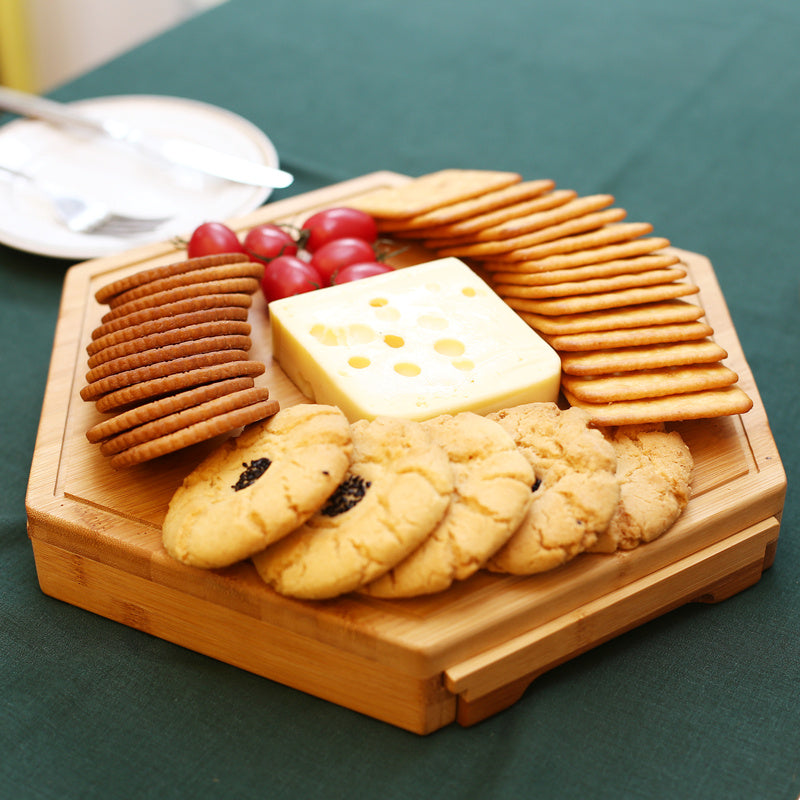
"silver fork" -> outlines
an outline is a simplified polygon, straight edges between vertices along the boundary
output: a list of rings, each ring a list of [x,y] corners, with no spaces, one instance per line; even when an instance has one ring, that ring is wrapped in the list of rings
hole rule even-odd
[[[101,235],[116,237],[131,237],[151,232],[170,219],[170,217],[137,217],[116,213],[105,204],[99,201],[65,194],[44,185],[26,172],[0,164],[0,170],[30,182],[49,199],[57,216],[68,229],[77,233]]]

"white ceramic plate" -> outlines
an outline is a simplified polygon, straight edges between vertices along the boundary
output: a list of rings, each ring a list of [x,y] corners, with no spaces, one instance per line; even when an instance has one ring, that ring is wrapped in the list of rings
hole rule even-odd
[[[70,232],[55,216],[46,196],[29,181],[0,171],[0,242],[15,248],[48,256],[79,260],[114,254],[142,244],[182,236],[187,237],[199,223],[211,220],[222,221],[251,212],[265,201],[272,189],[239,184],[201,174],[188,168],[167,166],[103,136],[33,120],[17,119],[0,127],[0,163],[23,170],[37,179],[107,203],[118,212],[151,217],[170,214],[170,220],[148,234],[126,239]],[[93,116],[117,119],[153,134],[186,138],[222,151],[271,166],[278,166],[278,154],[266,134],[245,119],[221,108],[191,100],[159,96],[128,95],[77,101],[72,105]]]

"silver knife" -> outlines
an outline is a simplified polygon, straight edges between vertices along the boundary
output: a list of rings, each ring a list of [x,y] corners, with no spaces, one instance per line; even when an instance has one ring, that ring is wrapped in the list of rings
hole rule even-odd
[[[170,162],[239,183],[274,188],[285,188],[293,182],[293,176],[284,170],[221,152],[207,146],[183,139],[154,136],[117,120],[96,120],[67,105],[39,96],[0,86],[0,108],[21,115],[59,124],[76,126],[130,145],[144,153],[157,156]]]

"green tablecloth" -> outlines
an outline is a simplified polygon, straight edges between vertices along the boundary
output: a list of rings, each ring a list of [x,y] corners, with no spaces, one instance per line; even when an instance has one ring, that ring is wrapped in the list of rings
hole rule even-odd
[[[231,0],[52,93],[64,101],[107,94],[150,93],[198,98],[244,115],[268,133],[297,182],[276,199],[384,168],[413,175],[448,167],[509,169],[585,193],[611,192],[634,220],[647,220],[675,245],[710,257],[760,390],[790,482],[776,562],[757,585],[718,605],[683,607],[539,677],[515,707],[471,729],[451,726],[428,737],[418,737],[50,599],[40,592],[25,528],[24,497],[66,263],[0,247],[3,389],[0,544],[0,792],[7,797],[456,798],[796,798],[800,792],[800,623],[797,388],[800,341],[800,276],[796,248],[800,153],[800,5],[788,0],[494,0],[412,0],[402,3],[385,0]]]

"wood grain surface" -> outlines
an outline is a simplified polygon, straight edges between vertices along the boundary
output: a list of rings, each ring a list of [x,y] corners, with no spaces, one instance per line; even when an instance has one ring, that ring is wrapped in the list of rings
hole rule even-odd
[[[220,441],[212,441],[124,471],[116,471],[84,435],[102,416],[79,396],[86,370],[86,346],[104,310],[92,297],[99,287],[126,274],[184,258],[185,252],[169,241],[73,266],[67,273],[27,495],[29,529],[40,585],[45,593],[130,626],[417,733],[427,733],[454,721],[469,725],[515,702],[536,675],[611,637],[688,601],[723,599],[757,581],[774,556],[786,486],[785,475],[762,404],[709,261],[697,254],[676,250],[688,268],[717,340],[730,354],[725,363],[737,372],[755,407],[745,415],[676,424],[695,457],[692,500],[680,519],[666,535],[633,551],[604,555],[582,555],[559,570],[528,578],[481,573],[443,593],[426,598],[390,601],[352,595],[326,602],[301,602],[279,596],[260,581],[250,562],[211,572],[183,566],[170,558],[161,547],[160,528],[170,497],[187,473]],[[395,173],[379,172],[272,204],[230,223],[239,232],[267,220],[298,223],[319,208],[343,204],[367,190],[409,180]],[[285,406],[306,400],[271,359],[268,318],[262,298],[256,298],[250,312],[254,357],[266,363],[266,373],[256,380]],[[413,246],[394,263],[404,266],[429,259],[431,254]]]

